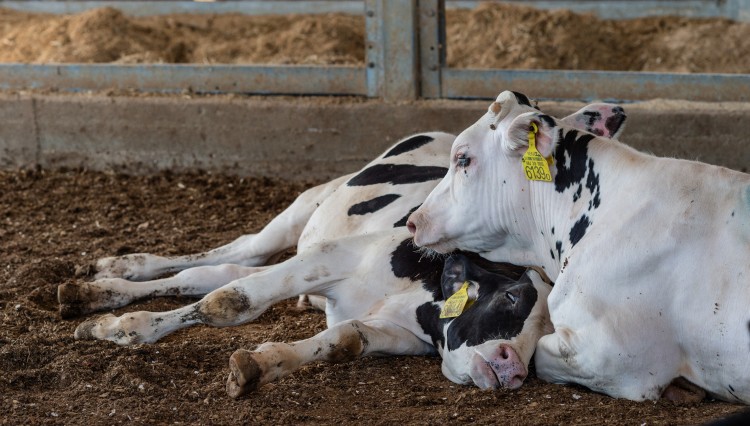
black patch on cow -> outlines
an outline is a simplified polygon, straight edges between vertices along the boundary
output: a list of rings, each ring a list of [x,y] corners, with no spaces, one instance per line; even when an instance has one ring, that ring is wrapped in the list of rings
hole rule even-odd
[[[358,215],[364,215],[378,211],[392,203],[401,196],[397,194],[387,194],[385,195],[379,196],[369,200],[352,205],[349,209],[347,213],[349,216]]]
[[[400,155],[407,152],[415,150],[421,147],[434,140],[435,139],[431,137],[426,135],[417,135],[410,138],[399,143],[386,153],[383,158]]]
[[[601,113],[594,111],[587,111],[582,114],[586,117],[586,131],[593,133],[598,136],[603,136],[604,132],[600,129],[593,127],[596,122],[601,119]]]
[[[394,228],[407,226],[408,219],[412,213],[418,209],[421,205],[421,204],[417,206],[416,206],[409,211],[404,217],[395,223],[393,224]]]
[[[593,208],[598,208],[600,204],[600,195],[599,174],[595,173],[594,163],[593,159],[589,158],[588,165],[588,174],[586,184],[586,188],[590,191],[592,195],[592,199],[589,206],[589,210]]]
[[[555,188],[557,192],[561,193],[575,184],[580,184],[586,175],[588,154],[588,143],[595,137],[590,134],[579,135],[578,130],[569,130],[565,135],[560,138],[554,153],[555,163],[557,167],[557,171],[555,175]],[[570,161],[566,166],[566,154]]]
[[[365,169],[347,182],[347,186],[365,186],[377,184],[388,183],[396,185],[418,183],[441,179],[446,175],[448,169],[444,167],[430,166],[417,166],[406,164],[376,164]]]
[[[512,91],[516,99],[519,104],[524,105],[531,107],[533,107],[531,103],[531,102],[527,96],[523,94],[518,92]]]
[[[581,197],[583,185],[579,185],[577,191],[574,193],[573,198],[573,202],[575,202]]]
[[[554,260],[555,258],[554,252],[551,248],[550,250],[550,254],[552,259]]]
[[[417,307],[416,312],[417,321],[425,333],[430,336],[435,347],[443,347],[445,342],[444,338],[443,329],[444,323],[449,320],[439,318],[441,309],[438,305],[428,302]]]
[[[554,235],[555,233],[555,229],[554,225],[551,229],[551,234]]]
[[[428,256],[424,256],[418,251],[411,238],[401,242],[398,246],[391,254],[391,264],[392,270],[395,276],[401,278],[408,278],[413,281],[417,281],[422,283],[423,288],[433,294],[433,300],[437,301],[442,300],[441,279],[442,271],[444,263],[444,259]]]
[[[555,119],[550,116],[545,114],[542,114],[537,117],[542,121],[544,121],[547,126],[550,127],[556,127],[556,123]]]
[[[585,234],[588,227],[591,223],[587,215],[583,215],[573,226],[570,231],[569,237],[571,242],[571,247],[576,245]]]
[[[447,350],[454,350],[460,347],[465,342],[467,346],[475,346],[483,343],[491,339],[511,339],[520,333],[526,320],[537,301],[537,292],[527,275],[517,282],[498,275],[491,279],[479,279],[478,296],[477,300],[459,316],[452,320],[447,331]],[[506,294],[509,290],[519,298],[515,304],[511,303]]]
[[[561,259],[562,246],[562,242],[561,241],[557,241],[556,244],[555,244],[558,257],[558,259]]]
[[[605,126],[609,132],[610,136],[615,134],[622,125],[626,118],[626,115],[622,107],[617,106],[612,109],[613,115],[607,118],[605,122]]]
[[[586,125],[590,127],[594,125],[597,120],[601,119],[601,113],[594,111],[586,111],[582,114],[587,118]]]

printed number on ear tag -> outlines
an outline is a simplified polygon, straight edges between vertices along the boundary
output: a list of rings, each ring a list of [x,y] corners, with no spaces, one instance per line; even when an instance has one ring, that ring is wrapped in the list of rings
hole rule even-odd
[[[473,302],[469,300],[468,290],[469,282],[465,281],[460,289],[446,300],[439,317],[441,319],[458,317],[464,310],[470,306]]]
[[[544,158],[536,147],[536,135],[538,132],[537,124],[532,122],[531,125],[532,129],[528,134],[529,145],[528,149],[524,154],[522,158],[522,166],[525,174],[528,180],[532,180],[548,182],[552,182],[549,166],[552,162],[552,158]]]

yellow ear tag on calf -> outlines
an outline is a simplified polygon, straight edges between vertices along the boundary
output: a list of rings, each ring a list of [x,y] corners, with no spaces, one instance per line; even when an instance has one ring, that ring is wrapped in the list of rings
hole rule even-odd
[[[469,299],[468,290],[469,282],[465,281],[460,289],[446,300],[439,317],[440,319],[457,317],[467,308],[473,303]]]
[[[544,158],[536,147],[536,134],[539,132],[536,123],[531,123],[532,130],[529,131],[528,136],[529,145],[528,149],[524,154],[522,158],[522,166],[525,174],[528,180],[532,180],[548,182],[552,181],[549,167],[552,163],[552,158]]]

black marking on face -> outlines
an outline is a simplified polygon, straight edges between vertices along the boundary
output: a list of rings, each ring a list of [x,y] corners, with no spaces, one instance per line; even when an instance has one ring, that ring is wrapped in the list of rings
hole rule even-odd
[[[619,129],[622,125],[626,118],[626,115],[622,107],[617,106],[612,109],[612,115],[606,119],[605,124],[605,128],[610,132],[610,136],[614,135]]]
[[[459,282],[468,281],[476,283],[478,296],[475,302],[459,316],[451,320],[447,332],[447,350],[455,350],[463,345],[474,346],[481,344],[491,339],[510,339],[518,335],[521,331],[538,298],[537,292],[528,276],[524,275],[518,280],[514,280],[504,275],[491,273],[470,262],[465,258],[460,257],[447,260],[444,271],[444,277],[448,269],[455,269],[457,263],[461,262],[464,274],[451,278]],[[444,281],[443,288],[447,287]]]
[[[550,253],[551,257],[554,261],[555,258],[555,255],[553,250],[551,249],[550,248]]]
[[[582,114],[586,117],[586,130],[599,136],[603,136],[604,132],[600,129],[594,127],[595,123],[601,119],[601,113],[594,111],[586,111]]]
[[[555,233],[555,229],[554,225],[551,229],[551,234],[554,235]]]
[[[571,242],[571,247],[576,245],[585,234],[588,227],[591,223],[587,215],[583,215],[573,226],[570,231],[569,237]]]
[[[385,195],[379,196],[369,200],[352,205],[348,210],[347,214],[350,216],[357,215],[363,215],[376,212],[392,203],[402,196],[395,194],[387,194]]]
[[[512,91],[517,101],[520,105],[525,105],[531,107],[533,107],[530,100],[529,99],[526,95],[519,92]]]
[[[401,219],[395,223],[393,224],[394,228],[407,226],[408,219],[414,211],[415,212],[421,205],[421,204],[414,207]]]
[[[444,167],[430,166],[418,166],[406,164],[376,164],[365,169],[347,182],[347,186],[365,186],[377,184],[389,183],[394,185],[418,183],[442,179],[446,174],[448,169]]]
[[[410,138],[399,143],[386,153],[383,158],[386,158],[403,154],[404,153],[415,150],[434,140],[435,139],[431,137],[426,135],[417,135]]]
[[[590,134],[584,134],[579,137],[579,132],[576,130],[569,130],[560,140],[557,145],[554,155],[557,172],[555,176],[555,188],[560,194],[577,183],[581,183],[586,174],[587,168],[586,168],[588,156],[587,152],[588,148],[588,143],[595,137]],[[569,159],[569,164],[566,166],[566,154]]]
[[[561,257],[562,247],[562,243],[561,241],[557,241],[555,245],[556,247],[557,254],[557,258],[560,259]]]

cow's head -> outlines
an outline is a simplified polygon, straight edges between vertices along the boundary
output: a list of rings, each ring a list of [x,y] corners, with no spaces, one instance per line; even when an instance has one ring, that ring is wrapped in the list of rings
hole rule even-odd
[[[436,302],[421,306],[423,316],[427,310],[435,321],[432,338],[442,355],[442,370],[445,376],[455,383],[464,384],[474,384],[483,389],[509,388],[515,389],[521,386],[527,375],[529,363],[539,337],[552,331],[546,301],[551,288],[536,272],[529,270],[516,279],[504,274],[490,272],[478,266],[463,255],[453,255],[446,260],[442,277],[442,287],[444,299],[449,298],[467,283],[470,305],[456,318],[438,319],[443,302]]]
[[[441,253],[447,253],[459,249],[481,253],[490,259],[528,265],[535,264],[528,253],[531,245],[529,234],[534,229],[531,205],[539,202],[529,190],[531,185],[523,171],[521,159],[529,145],[518,142],[526,139],[529,129],[518,125],[510,138],[509,133],[512,123],[524,114],[534,115],[543,130],[547,129],[545,119],[551,119],[519,101],[517,94],[503,91],[489,108],[488,112],[474,124],[459,135],[453,144],[449,171],[424,202],[410,217],[407,224],[416,244]],[[609,104],[592,104],[561,120],[562,124],[614,139],[622,131],[626,115],[621,107]],[[536,146],[543,157],[550,157],[554,148],[554,138],[540,137]]]

